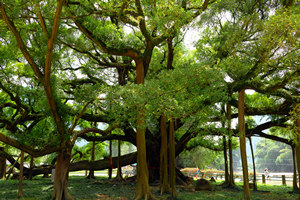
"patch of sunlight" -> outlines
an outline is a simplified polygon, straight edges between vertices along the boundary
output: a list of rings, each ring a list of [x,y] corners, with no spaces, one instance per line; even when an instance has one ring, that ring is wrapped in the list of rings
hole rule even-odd
[[[53,185],[48,186],[42,187],[42,191],[48,191],[53,189]]]

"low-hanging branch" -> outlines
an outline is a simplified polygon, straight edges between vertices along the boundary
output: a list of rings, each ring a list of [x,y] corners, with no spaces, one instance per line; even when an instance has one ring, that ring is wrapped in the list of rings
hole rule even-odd
[[[101,160],[91,161],[86,160],[80,161],[74,163],[70,163],[69,170],[70,171],[91,170],[102,170],[112,168],[116,168],[117,166],[117,157],[115,157],[109,158],[107,157]],[[127,154],[120,157],[120,167],[136,163],[136,159],[137,153],[135,152],[133,153]],[[52,169],[56,169],[54,165],[48,165],[44,166],[41,166],[33,168],[32,171],[33,176],[35,176],[41,174],[50,174],[52,173]],[[12,156],[5,152],[0,152],[0,156],[5,158],[12,164],[16,162],[15,167],[19,169],[21,165],[17,162],[15,160]],[[30,171],[30,169],[24,166],[24,176],[28,176]]]

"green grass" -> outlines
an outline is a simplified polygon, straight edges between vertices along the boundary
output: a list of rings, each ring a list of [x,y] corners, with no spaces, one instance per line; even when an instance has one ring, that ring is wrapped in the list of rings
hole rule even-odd
[[[135,193],[136,185],[135,183],[127,183],[113,182],[109,181],[105,178],[98,178],[94,180],[87,179],[81,176],[70,176],[69,181],[69,189],[71,194],[80,200],[97,199],[104,199],[108,200],[121,199],[133,199]],[[243,193],[241,186],[241,183],[237,183],[241,190],[225,190],[217,186],[215,191],[201,191],[197,192],[178,186],[177,190],[178,194],[178,199],[185,200],[235,200],[242,199]],[[24,180],[23,192],[24,194],[24,200],[46,200],[50,199],[53,189],[50,178],[35,177],[33,181]],[[258,184],[258,189],[261,191],[255,192],[251,191],[251,196],[253,200],[260,200],[264,199],[271,200],[283,200],[296,199],[297,195],[288,193],[293,188],[286,186],[275,186]],[[0,200],[13,199],[17,199],[18,181],[16,180],[10,180],[6,181],[0,180]],[[170,195],[166,195],[162,198],[159,194],[159,190],[158,186],[151,186],[151,190],[158,199],[166,199]]]

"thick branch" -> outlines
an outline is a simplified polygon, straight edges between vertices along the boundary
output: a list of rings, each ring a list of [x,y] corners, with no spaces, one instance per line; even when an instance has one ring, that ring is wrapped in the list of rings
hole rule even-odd
[[[40,6],[39,3],[36,2],[35,4],[38,17],[40,21],[42,29],[44,34],[47,39],[48,41],[49,39],[49,38],[45,22],[40,10],[39,7]]]
[[[109,140],[119,140],[124,141],[131,142],[130,138],[127,137],[123,135],[111,134],[110,135],[100,136],[92,136],[82,135],[78,136],[88,141],[99,141],[101,142]]]
[[[0,9],[2,16],[2,18],[5,22],[9,28],[13,33],[16,39],[17,43],[18,46],[25,58],[32,68],[36,75],[43,85],[44,85],[44,78],[42,72],[41,72],[31,56],[28,51],[27,48],[22,39],[20,33],[16,28],[14,24],[8,17],[5,10],[4,6],[0,1]]]
[[[54,146],[46,146],[39,150],[38,149],[34,149],[29,146],[20,143],[20,142],[5,135],[0,132],[0,141],[4,142],[4,143],[14,147],[18,149],[22,150],[27,153],[35,157],[37,157],[49,154],[55,152],[56,152],[61,149],[61,148]]]
[[[254,134],[252,135],[257,135],[261,137],[262,137],[276,141],[284,143],[288,145],[290,145],[294,147],[296,145],[293,142],[287,139],[272,135],[267,134],[261,131],[256,131],[252,133]]]
[[[131,48],[117,49],[110,47],[108,47],[105,43],[105,42],[98,38],[94,37],[94,35],[85,27],[83,25],[79,20],[74,17],[73,16],[73,20],[76,25],[84,35],[85,35],[93,42],[102,49],[103,52],[113,55],[122,56],[127,56],[132,58],[135,59],[139,57],[139,55],[135,50]]]

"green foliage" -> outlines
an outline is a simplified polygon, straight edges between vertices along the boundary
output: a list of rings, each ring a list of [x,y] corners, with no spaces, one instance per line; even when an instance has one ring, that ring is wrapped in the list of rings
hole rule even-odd
[[[224,167],[224,160],[222,156],[222,152],[219,152],[213,151],[199,146],[190,151],[184,151],[184,152],[180,154],[180,165],[185,168],[190,167],[202,169],[212,169],[210,168],[217,169],[223,169]]]
[[[72,161],[75,162],[82,160],[91,160],[91,156],[93,144],[90,142],[85,145],[80,147],[75,145],[72,151],[73,156],[72,157]],[[105,150],[106,144],[104,143],[96,142],[95,147],[95,160],[99,160],[108,155],[106,151]]]
[[[256,148],[255,156],[257,159],[256,161],[258,170],[262,172],[265,168],[268,168],[269,172],[291,172],[293,169],[293,163],[292,152],[290,147],[282,143],[268,140],[261,140],[257,143]]]
[[[299,76],[299,6],[283,7],[280,1],[241,1],[225,0],[211,1],[207,9],[202,13],[203,1],[167,1],[163,0],[151,1],[141,0],[142,14],[136,2],[115,0],[111,1],[82,0],[78,2],[67,1],[68,5],[64,5],[58,35],[55,41],[51,69],[51,87],[58,113],[67,131],[73,124],[75,119],[87,104],[92,100],[85,112],[94,117],[101,114],[105,119],[79,119],[76,129],[91,127],[90,121],[104,121],[110,124],[116,122],[119,128],[147,128],[154,135],[159,133],[159,117],[164,113],[168,119],[180,119],[180,127],[176,132],[176,140],[179,141],[185,133],[190,133],[193,138],[187,144],[187,148],[207,156],[198,166],[205,166],[214,159],[216,166],[220,167],[221,159],[220,153],[196,148],[200,145],[212,148],[222,149],[222,141],[208,134],[227,135],[226,130],[214,119],[224,119],[222,108],[230,99],[228,94],[242,88],[251,88],[257,91],[252,95],[246,95],[245,104],[256,109],[277,108],[285,102],[290,104],[298,101]],[[4,21],[0,19],[0,132],[22,143],[38,148],[48,145],[56,145],[60,143],[56,122],[51,114],[43,85],[18,47],[15,37]],[[51,34],[56,5],[56,1],[15,1],[2,2],[9,17],[14,22],[28,52],[43,75],[47,50],[47,39],[44,33]],[[145,85],[135,85],[135,67],[133,58],[115,56],[124,54],[128,50],[134,50],[142,59],[151,54]],[[199,26],[200,37],[196,51],[190,52],[183,47],[184,31],[192,27],[191,21]],[[289,154],[287,148],[260,144],[260,159],[264,159],[264,151],[280,165]],[[173,70],[166,70],[168,50],[166,38],[173,37],[174,57]],[[92,34],[100,45],[91,40],[73,23],[75,18]],[[135,127],[137,118],[142,109],[145,116],[145,127]],[[105,145],[98,142],[96,159],[105,155]],[[126,72],[124,78],[127,84],[123,86],[118,85],[118,71]],[[74,151],[90,153],[91,143],[83,147],[74,147]],[[43,31],[35,3],[40,3],[39,7],[46,27]],[[290,139],[295,138],[290,134],[275,130],[271,132]],[[250,116],[247,120],[248,128],[254,128],[256,125]],[[299,112],[295,111],[291,114],[294,120]],[[268,115],[272,119],[277,119],[279,115]],[[75,160],[83,159],[76,153]],[[199,18],[193,18],[197,14],[202,12]],[[235,92],[231,98],[238,99]],[[71,139],[68,133],[64,138]],[[124,134],[120,131],[113,134]],[[153,50],[148,45],[153,45]]]

